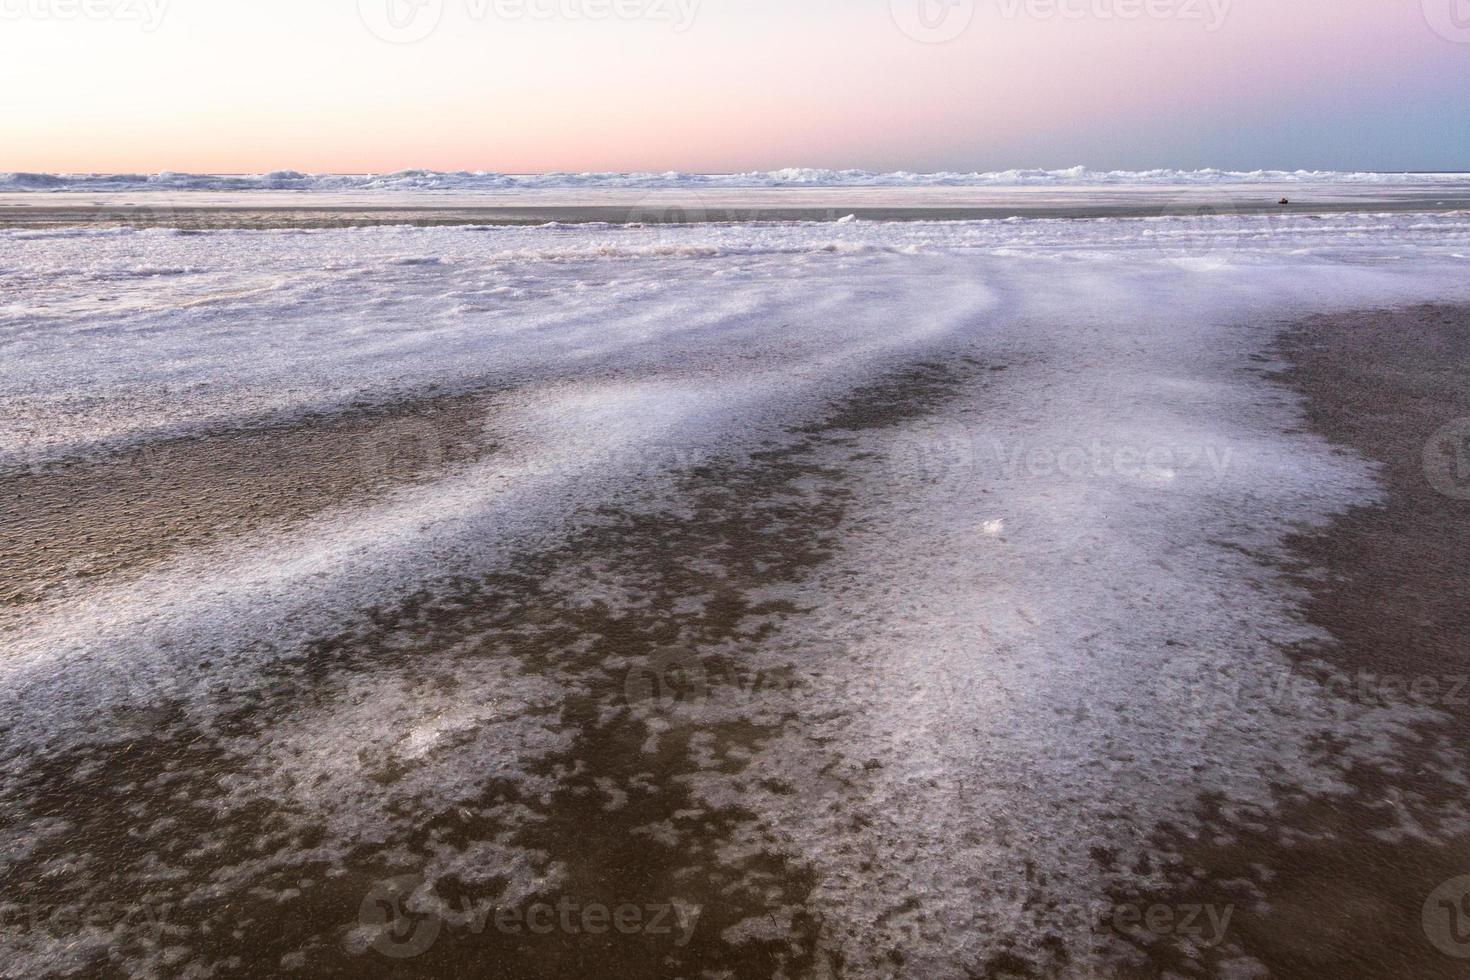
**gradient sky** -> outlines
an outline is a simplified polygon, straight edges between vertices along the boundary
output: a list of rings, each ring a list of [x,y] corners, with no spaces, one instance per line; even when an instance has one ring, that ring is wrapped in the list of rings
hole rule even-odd
[[[1122,17],[1131,0],[602,0],[649,9],[642,19],[566,17],[555,6],[588,0],[527,0],[541,17],[498,16],[493,0],[83,0],[0,0],[0,171],[385,171],[413,167],[504,171],[667,170],[722,172],[800,166],[932,171],[1085,165],[1099,169],[1165,167],[1470,170],[1470,0],[1153,0],[1156,16]],[[409,35],[438,23],[422,40],[395,44],[378,37],[391,3]],[[662,16],[696,2],[686,30]]]

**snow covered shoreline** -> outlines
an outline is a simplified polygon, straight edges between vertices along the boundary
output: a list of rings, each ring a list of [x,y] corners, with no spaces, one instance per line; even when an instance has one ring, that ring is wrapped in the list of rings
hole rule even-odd
[[[0,173],[0,193],[15,191],[228,191],[293,190],[308,192],[374,191],[480,191],[603,188],[608,189],[699,189],[823,187],[983,187],[1149,185],[1268,184],[1280,183],[1378,185],[1470,184],[1470,173],[1361,172],[1256,170],[1252,171],[1159,169],[1142,171],[1100,171],[1078,166],[1059,170],[1019,169],[989,172],[884,173],[871,171],[800,168],[731,174],[655,173],[571,173],[511,174],[492,172],[408,170],[382,174],[311,174],[288,170],[259,174],[196,174],[164,171],[156,174],[64,174],[18,172]]]
[[[252,942],[342,972],[385,965],[344,946],[375,877],[503,885],[510,905],[628,871],[583,840],[592,821],[638,843],[631,881],[656,864],[660,892],[703,909],[689,972],[762,944],[843,961],[853,976],[887,976],[893,948],[928,977],[959,977],[1004,951],[1045,970],[1095,954],[1087,918],[1121,887],[1138,896],[1151,886],[1149,833],[1163,823],[1188,828],[1198,793],[1268,813],[1276,783],[1314,794],[1342,793],[1345,765],[1392,766],[1409,714],[1344,706],[1309,684],[1284,703],[1231,700],[1289,670],[1282,649],[1319,634],[1301,620],[1301,593],[1263,563],[1289,533],[1376,497],[1373,467],[1304,430],[1300,403],[1264,376],[1276,322],[1311,313],[1470,299],[1470,219],[1463,215],[1207,215],[1126,220],[178,232],[93,229],[0,233],[1,479],[20,471],[67,486],[66,463],[168,438],[208,444],[216,428],[313,418],[478,386],[496,394],[473,410],[494,450],[320,507],[302,519],[201,543],[189,526],[139,526],[172,549],[143,567],[93,575],[62,567],[66,587],[11,611],[0,649],[0,806],[16,867],[56,905],[93,891],[182,910],[167,952],[125,933],[110,948],[137,975],[167,962],[205,972],[239,951],[228,927],[248,915]],[[628,671],[659,662],[674,654],[790,674],[798,684],[711,694],[668,710],[626,697]],[[84,962],[86,948],[0,932],[0,955],[34,973]],[[26,500],[17,541],[47,563],[46,515]],[[429,955],[480,967],[504,953],[443,940]],[[179,814],[208,822],[219,850],[180,847]],[[310,903],[312,936],[283,937]],[[413,437],[443,426],[425,411]],[[1324,757],[1325,735],[1350,747]]]

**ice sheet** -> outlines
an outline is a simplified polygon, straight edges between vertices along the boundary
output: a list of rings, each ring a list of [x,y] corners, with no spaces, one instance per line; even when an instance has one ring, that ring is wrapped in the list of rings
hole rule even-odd
[[[416,863],[431,877],[504,877],[521,896],[556,880],[557,860],[501,839],[422,845],[413,832],[496,784],[517,787],[522,802],[478,813],[512,831],[545,807],[555,779],[534,764],[568,745],[570,723],[556,712],[587,680],[555,662],[540,675],[503,660],[482,661],[427,627],[384,632],[375,613],[405,601],[444,603],[488,643],[558,611],[557,595],[627,613],[647,602],[644,584],[610,554],[567,555],[511,627],[456,603],[457,591],[596,523],[598,508],[688,510],[675,476],[708,455],[737,460],[778,445],[840,477],[849,508],[828,563],[769,590],[795,610],[751,656],[809,672],[809,685],[695,705],[691,726],[760,715],[793,720],[775,739],[745,751],[744,768],[805,789],[783,796],[714,762],[680,778],[708,812],[735,801],[752,817],[711,849],[732,867],[765,850],[809,866],[826,946],[857,975],[884,975],[894,942],[925,975],[947,977],[1005,948],[1039,963],[1059,947],[1086,954],[1086,940],[1029,910],[1103,898],[1093,849],[1112,848],[1124,868],[1162,820],[1185,826],[1197,792],[1263,809],[1272,779],[1322,793],[1339,789],[1344,763],[1391,764],[1398,717],[1372,715],[1315,690],[1244,713],[1229,691],[1281,675],[1284,646],[1307,636],[1296,593],[1261,563],[1290,529],[1374,497],[1372,468],[1301,432],[1300,408],[1260,373],[1276,320],[1311,311],[1470,298],[1470,216],[1349,214],[1047,221],[371,229],[300,232],[0,232],[0,465],[40,469],[143,441],[460,388],[498,390],[494,456],[317,516],[308,525],[187,550],[127,581],[82,581],[63,599],[16,612],[0,642],[7,854],[52,846],[85,879],[93,843],[42,811],[35,780],[53,765],[96,767],[124,799],[141,790],[105,764],[135,738],[180,736],[209,759],[167,775],[189,799],[221,814],[215,834],[251,839],[244,802],[267,800],[286,829],[247,853],[176,855],[177,830],[149,825],[128,846],[157,860],[135,885],[174,900],[290,903],[282,878],[309,860],[344,876],[362,847]],[[986,375],[924,411],[809,446],[805,426],[905,365],[962,358]],[[9,952],[23,966],[64,963],[77,951],[27,945]],[[790,921],[790,910],[730,929],[731,945]],[[670,553],[659,564],[721,572],[719,555]],[[324,636],[365,658],[338,676]],[[1356,746],[1334,761],[1313,750],[1324,732]],[[209,944],[181,940],[178,961],[209,963]],[[689,832],[670,822],[646,830],[676,844]],[[252,709],[265,721],[242,734],[231,726]],[[310,698],[279,693],[330,676]],[[649,717],[652,742],[670,723]],[[694,590],[680,610],[712,600]]]
[[[149,436],[394,397],[408,390],[556,378],[576,373],[675,363],[690,348],[713,353],[731,338],[796,357],[850,341],[820,310],[885,299],[880,285],[944,281],[954,290],[1022,274],[1066,275],[1098,265],[1144,263],[1129,275],[1182,275],[1201,285],[1274,280],[1275,269],[1437,260],[1453,267],[1470,251],[1470,215],[1216,215],[1136,219],[817,224],[388,228],[341,231],[179,233],[161,229],[1,231],[0,288],[0,464],[27,464]],[[775,330],[793,318],[807,328]]]
[[[287,170],[255,175],[223,175],[164,172],[156,174],[102,174],[0,173],[0,191],[273,190],[328,191],[361,190],[463,191],[604,188],[908,187],[942,186],[1165,185],[1298,182],[1394,185],[1470,181],[1470,175],[1462,174],[1255,170],[1251,171],[1158,169],[1143,171],[1098,171],[1079,166],[1063,169],[1014,169],[990,172],[885,173],[854,169],[788,168],[774,171],[728,174],[592,172],[519,175],[480,171],[447,172],[413,169],[384,174],[310,174]]]

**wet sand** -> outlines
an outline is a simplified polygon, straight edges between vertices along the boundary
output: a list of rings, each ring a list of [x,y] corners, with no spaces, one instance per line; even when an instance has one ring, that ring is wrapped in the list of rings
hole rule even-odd
[[[25,470],[0,471],[0,499],[5,500],[5,520],[0,523],[0,612],[47,598],[73,581],[115,574],[137,575],[169,555],[255,531],[284,529],[326,509],[348,505],[398,483],[431,476],[444,467],[478,457],[494,448],[487,426],[493,394],[474,393],[416,399],[234,430],[149,442],[132,449]]]
[[[992,366],[962,357],[952,363],[924,362],[885,375],[748,460],[713,463],[682,471],[671,506],[651,511],[604,508],[598,524],[548,552],[521,555],[507,573],[463,583],[450,595],[408,597],[399,605],[374,611],[374,628],[316,642],[308,668],[287,670],[206,729],[166,704],[113,723],[140,726],[127,744],[85,746],[33,767],[22,782],[30,813],[70,824],[71,830],[0,865],[14,925],[30,910],[131,906],[167,910],[167,930],[190,946],[210,937],[211,961],[228,976],[479,977],[811,976],[831,967],[821,947],[822,921],[805,907],[812,874],[773,848],[739,856],[720,852],[735,828],[756,818],[739,804],[713,809],[695,798],[683,779],[711,765],[810,807],[822,805],[824,786],[779,785],[746,766],[754,747],[800,726],[801,718],[782,714],[722,721],[666,714],[657,699],[698,703],[765,688],[791,693],[821,673],[823,652],[803,649],[799,664],[774,657],[784,620],[802,612],[768,593],[828,562],[838,545],[851,488],[844,472],[822,461],[849,444],[851,431],[888,426],[932,411],[965,383],[985,383]],[[356,844],[345,876],[311,853],[327,831],[296,825],[280,802],[232,800],[224,786],[265,764],[272,731],[305,717],[324,733],[336,728],[363,678],[382,690],[400,670],[417,683],[448,691],[488,661],[554,680],[562,696],[546,718],[568,737],[565,747],[535,764],[553,789],[538,798],[512,781],[489,780],[475,795],[438,810],[404,799],[384,807],[409,816],[399,835]],[[631,933],[497,928],[494,913],[520,905],[502,877],[441,877],[437,895],[453,909],[489,908],[491,918],[422,917],[407,905],[422,863],[407,848],[464,847],[498,839],[532,848],[564,875],[544,901],[648,909],[675,904],[698,909],[697,927],[684,936],[672,911],[664,925]],[[160,965],[159,938],[142,919],[118,930],[86,968],[90,976],[124,976]],[[214,902],[183,899],[206,883],[252,865],[253,898]],[[341,937],[382,906],[400,928],[356,943]],[[633,609],[613,609],[598,597],[611,567],[618,584],[643,597]],[[770,915],[772,934],[733,945],[725,930]],[[377,775],[388,797],[414,774],[386,760]],[[834,746],[829,780],[843,784],[869,774],[843,771]],[[44,873],[80,851],[86,866],[66,875]],[[178,878],[153,875],[159,865],[179,868]],[[276,775],[289,788],[300,773]]]
[[[805,732],[799,713],[693,720],[649,706],[650,694],[697,700],[710,690],[801,689],[844,651],[805,649],[783,661],[782,627],[805,612],[771,594],[831,563],[861,486],[837,461],[855,450],[851,434],[919,419],[997,377],[1000,365],[958,355],[887,372],[753,456],[683,469],[665,506],[633,510],[611,505],[559,547],[518,556],[507,572],[372,610],[372,627],[320,639],[306,664],[287,664],[207,726],[167,703],[107,724],[136,728],[137,737],[89,744],[47,759],[20,775],[28,816],[67,823],[64,833],[9,852],[0,872],[11,927],[32,910],[133,906],[166,911],[172,942],[142,920],[118,926],[83,975],[179,974],[202,959],[168,960],[170,945],[203,950],[220,975],[384,976],[843,976],[845,964],[827,955],[811,870],[775,848],[733,855],[723,849],[757,818],[742,805],[708,806],[684,779],[710,766],[812,812],[844,805],[828,786],[778,784],[748,764],[755,747]],[[1470,673],[1469,501],[1437,490],[1425,477],[1425,448],[1444,423],[1470,416],[1470,310],[1432,307],[1325,317],[1283,326],[1277,381],[1303,397],[1312,427],[1344,448],[1381,461],[1385,499],[1292,540],[1290,571],[1311,597],[1305,615],[1334,638],[1292,651],[1304,676],[1375,676],[1366,697],[1395,696],[1381,678],[1436,679],[1441,719],[1423,722],[1397,776],[1363,772],[1346,797],[1306,797],[1283,790],[1278,811],[1242,815],[1201,800],[1204,835],[1159,834],[1173,889],[1115,897],[1120,905],[1233,905],[1226,947],[1201,951],[1179,935],[1119,928],[1113,916],[1092,925],[1103,944],[1123,949],[1100,976],[1251,977],[1464,977],[1465,964],[1434,949],[1420,924],[1425,899],[1441,881],[1470,870],[1464,786],[1444,781],[1435,762],[1466,744],[1470,711],[1455,701],[1454,677]],[[144,455],[7,478],[31,530],[6,547],[7,573],[28,576],[8,601],[31,602],[72,574],[122,575],[166,558],[176,540],[192,546],[279,525],[493,450],[484,433],[492,398],[478,394],[300,421],[288,427],[157,444]],[[534,764],[546,792],[494,777],[452,803],[414,796],[415,772],[371,740],[350,747],[367,760],[383,795],[300,808],[310,767],[280,764],[272,736],[283,727],[337,733],[363,702],[375,713],[400,677],[405,688],[448,691],[492,664],[553,681],[558,697],[533,711],[566,740]],[[688,903],[701,913],[687,942],[673,931],[516,933],[413,913],[406,902],[427,852],[496,840],[532,849],[564,875],[542,898],[613,907]],[[506,878],[441,875],[438,897],[451,905],[519,906]],[[969,967],[975,977],[1073,976],[1005,957]],[[343,935],[382,906],[409,928],[344,944]],[[832,746],[829,780],[846,790],[873,775]],[[325,819],[352,826],[381,812],[401,819],[385,836],[353,839]],[[765,915],[772,929],[737,945],[725,932]],[[1420,839],[1391,831],[1406,808],[1423,826]],[[890,950],[889,975],[915,975],[900,949]],[[609,585],[640,597],[632,606],[603,601]],[[348,854],[329,849],[334,833],[353,842]],[[219,881],[218,901],[198,899]],[[237,782],[263,795],[234,795]]]
[[[866,204],[861,194],[812,207],[791,203],[791,199],[754,206],[733,206],[671,196],[632,204],[532,205],[359,206],[302,204],[299,200],[262,207],[196,204],[184,197],[144,204],[0,204],[0,229],[30,230],[75,227],[164,227],[198,231],[229,229],[321,229],[400,225],[425,227],[462,225],[529,226],[548,224],[692,224],[738,222],[833,222],[850,215],[860,220],[893,222],[1097,218],[1203,217],[1223,214],[1250,215],[1447,212],[1470,209],[1470,196],[1441,193],[1426,197],[1338,200],[1303,196],[1284,206],[1271,193],[1232,189],[1215,197],[1197,191],[1183,193],[1177,199],[1143,198],[1105,203],[1076,204],[1019,199],[994,203],[903,206]]]
[[[1343,796],[1308,797],[1283,789],[1276,813],[1224,813],[1215,800],[1200,801],[1205,830],[1199,837],[1160,834],[1158,851],[1177,857],[1170,874],[1177,885],[1150,898],[1173,908],[1193,903],[1235,904],[1229,938],[1245,952],[1235,975],[1298,978],[1464,978],[1470,969],[1467,923],[1430,897],[1446,881],[1470,872],[1467,786],[1441,775],[1447,762],[1462,767],[1470,733],[1470,472],[1455,472],[1437,432],[1470,414],[1470,308],[1426,306],[1316,317],[1286,326],[1277,352],[1290,366],[1275,379],[1303,397],[1311,427],[1334,443],[1379,462],[1384,499],[1340,515],[1324,530],[1292,537],[1290,571],[1310,596],[1305,616],[1333,639],[1291,650],[1299,675],[1325,681],[1346,700],[1346,709],[1385,704],[1431,709],[1437,714],[1398,734],[1401,765],[1394,771],[1356,769]],[[1130,937],[1147,962],[1131,975],[1150,977],[1189,966],[1180,943],[1142,931]],[[1405,836],[1405,813],[1419,832]],[[1251,697],[1242,697],[1237,708],[1252,711]],[[1470,430],[1467,422],[1455,430],[1463,440]]]

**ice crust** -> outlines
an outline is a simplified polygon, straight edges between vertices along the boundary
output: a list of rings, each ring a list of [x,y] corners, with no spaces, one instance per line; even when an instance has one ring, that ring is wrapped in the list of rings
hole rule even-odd
[[[673,470],[775,444],[890,369],[963,354],[998,370],[922,417],[862,431],[817,461],[849,474],[853,509],[832,562],[778,593],[800,610],[759,656],[808,670],[808,687],[700,704],[692,724],[759,713],[798,720],[745,763],[803,791],[781,796],[712,763],[684,780],[704,808],[739,803],[755,822],[720,845],[727,860],[770,848],[815,869],[814,903],[853,975],[884,976],[895,943],[924,976],[948,977],[1004,947],[1027,957],[1090,947],[1034,910],[1101,899],[1093,849],[1110,848],[1126,868],[1163,820],[1187,828],[1197,792],[1216,791],[1232,806],[1268,811],[1273,782],[1338,793],[1344,764],[1390,765],[1404,715],[1300,691],[1290,702],[1241,702],[1236,695],[1286,671],[1285,645],[1319,637],[1301,621],[1299,594],[1255,558],[1278,551],[1283,534],[1375,497],[1372,467],[1302,432],[1301,408],[1253,362],[1281,319],[1311,312],[1470,298],[1470,216],[1342,214],[1103,220],[295,231],[0,232],[0,467],[44,467],[157,439],[438,390],[493,388],[496,454],[362,503],[327,509],[307,526],[184,553],[128,581],[99,580],[13,615],[0,642],[0,708],[7,720],[0,769],[14,855],[67,833],[66,825],[29,818],[23,778],[34,766],[147,734],[149,711],[166,704],[199,733],[305,665],[316,638],[369,627],[367,609],[507,567],[517,553],[553,546],[604,503],[637,508],[675,500]],[[250,894],[262,878],[311,859],[340,871],[353,848],[396,841],[421,813],[473,800],[489,779],[518,783],[531,798],[552,788],[532,763],[567,744],[553,709],[577,687],[436,649],[343,679],[339,699],[291,708],[262,733],[212,736],[233,763],[212,792],[222,815],[245,800],[272,800],[290,829],[320,828],[311,848],[289,843],[221,869],[192,899]],[[425,873],[505,878],[524,896],[556,874],[535,856],[498,839],[434,852]],[[613,608],[643,600],[615,567],[586,577]],[[21,967],[64,964],[75,951],[9,947]],[[737,944],[790,919],[788,909],[727,934]],[[1324,733],[1352,747],[1334,760],[1313,750]],[[412,764],[400,782],[379,779],[384,759]]]
[[[1454,266],[1470,245],[1470,215],[1250,215],[1078,221],[1037,219],[943,223],[759,224],[755,225],[384,228],[338,231],[180,233],[162,229],[1,231],[0,286],[0,465],[28,465],[137,439],[394,397],[426,386],[556,379],[599,371],[650,370],[701,350],[714,358],[729,339],[797,357],[850,341],[827,311],[886,298],[878,283],[966,289],[1028,273],[1040,278],[1143,261],[1135,275],[1190,275],[1200,286],[1270,280],[1273,268],[1351,267],[1375,248],[1398,251],[1371,263],[1437,258]]]
[[[788,168],[773,171],[727,174],[590,172],[521,175],[479,171],[442,172],[417,168],[379,175],[311,174],[288,170],[252,175],[222,175],[163,172],[155,174],[63,174],[18,172],[0,173],[0,192],[13,191],[258,190],[343,191],[357,190],[474,191],[525,189],[629,188],[638,189],[693,188],[860,187],[1001,187],[1012,186],[1269,183],[1292,182],[1372,184],[1409,184],[1435,182],[1470,182],[1470,174],[1456,174],[1257,170],[1253,171],[1157,169],[1138,171],[1102,171],[1076,166],[1063,169],[1014,169],[986,172],[885,173],[854,169]]]

